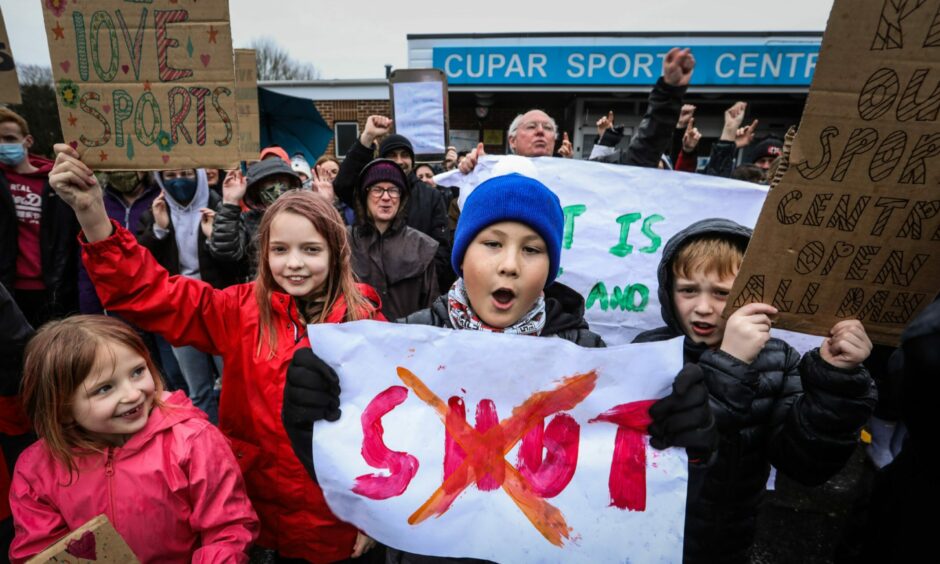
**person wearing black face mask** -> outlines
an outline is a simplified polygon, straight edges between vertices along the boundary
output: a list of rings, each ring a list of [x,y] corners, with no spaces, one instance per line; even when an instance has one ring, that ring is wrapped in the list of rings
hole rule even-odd
[[[171,274],[177,274],[202,280],[217,288],[223,288],[238,282],[243,275],[229,265],[218,262],[209,254],[206,241],[211,228],[202,221],[204,212],[216,208],[222,199],[209,189],[205,169],[184,169],[163,171],[152,175],[153,182],[163,191],[153,201],[151,208],[142,217],[138,232],[138,241],[150,250],[157,261]],[[217,421],[217,402],[213,393],[213,358],[191,347],[174,347],[173,352],[179,364],[194,404],[208,414],[211,421]],[[215,362],[217,372],[221,375],[221,360]]]

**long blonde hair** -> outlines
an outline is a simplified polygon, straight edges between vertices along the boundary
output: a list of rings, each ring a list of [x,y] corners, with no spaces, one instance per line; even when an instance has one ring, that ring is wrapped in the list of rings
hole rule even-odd
[[[101,348],[111,343],[124,345],[142,357],[155,382],[154,406],[162,406],[160,395],[164,388],[162,380],[145,344],[136,331],[122,321],[102,315],[79,315],[48,323],[41,328],[26,347],[21,393],[25,408],[37,434],[45,443],[51,454],[67,468],[70,474],[78,470],[73,457],[75,452],[101,452],[107,446],[96,440],[86,431],[74,422],[71,412],[74,394],[91,372]]]
[[[329,250],[329,273],[321,290],[325,298],[323,307],[316,319],[307,319],[307,323],[319,323],[325,320],[341,297],[345,298],[346,310],[344,321],[352,321],[369,317],[375,308],[359,291],[351,266],[351,248],[348,241],[346,228],[341,217],[334,207],[321,196],[312,192],[294,190],[286,193],[277,199],[265,212],[259,225],[258,234],[259,267],[255,287],[255,294],[259,311],[260,326],[259,330],[258,355],[265,341],[269,349],[269,355],[273,357],[277,344],[277,335],[272,318],[271,296],[274,291],[282,291],[274,279],[270,267],[268,256],[271,226],[274,219],[279,213],[292,213],[309,220],[326,242]]]

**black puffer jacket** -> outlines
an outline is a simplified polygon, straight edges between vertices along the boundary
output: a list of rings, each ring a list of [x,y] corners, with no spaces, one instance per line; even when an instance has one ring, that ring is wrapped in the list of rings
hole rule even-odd
[[[153,230],[154,220],[152,210],[148,210],[142,214],[137,238],[139,242],[151,252],[158,263],[162,266],[172,275],[180,275],[179,251],[174,233],[174,229],[171,216],[167,235],[161,239],[156,238]],[[245,277],[244,264],[229,263],[215,259],[210,253],[207,244],[207,239],[200,228],[197,237],[199,268],[202,280],[219,289],[243,282]],[[222,199],[214,192],[209,192],[209,205],[210,209],[219,203]]]
[[[863,367],[847,371],[827,364],[815,349],[802,357],[784,341],[772,338],[750,366],[719,350],[709,350],[686,339],[685,362],[697,362],[704,371],[712,408],[720,434],[720,442],[714,463],[707,467],[691,465],[686,516],[684,562],[747,562],[747,551],[753,540],[757,508],[764,491],[771,464],[791,478],[808,485],[819,485],[839,471],[854,451],[861,426],[868,420],[878,397],[872,379]],[[724,219],[701,220],[674,236],[665,246],[659,270],[659,294],[665,327],[640,334],[634,342],[659,341],[683,335],[672,305],[672,261],[680,248],[693,239],[708,235],[747,241],[751,230]]]
[[[606,346],[602,338],[591,331],[584,317],[584,301],[582,296],[570,288],[559,283],[555,282],[545,290],[546,312],[546,324],[540,336],[545,337],[558,337],[587,348],[601,348]],[[398,320],[399,323],[426,325],[453,329],[448,312],[448,296],[444,295],[437,299],[431,307]],[[470,564],[488,562],[483,560],[467,558],[450,558],[420,555],[401,551],[390,547],[387,554],[387,564]]]
[[[438,281],[442,292],[447,290],[455,278],[450,264],[450,251],[447,209],[444,197],[438,190],[418,180],[413,171],[408,176],[410,186],[409,199],[404,208],[406,225],[427,235],[438,242],[439,246],[435,259]],[[365,147],[357,139],[347,153],[333,183],[334,193],[347,205],[356,210],[355,193],[361,171],[374,159],[374,150],[370,147]]]
[[[256,210],[248,210],[243,212],[238,205],[220,202],[215,208],[216,214],[211,235],[207,240],[207,249],[212,258],[220,262],[228,264],[234,269],[244,273],[244,279],[239,280],[239,283],[253,281],[257,275],[258,258],[256,235],[264,212]]]
[[[647,110],[626,150],[617,151],[590,159],[597,161],[656,168],[663,154],[670,154],[673,136],[680,112],[686,87],[671,86],[660,76],[649,95]],[[614,147],[623,139],[623,132],[609,128],[598,142],[601,146]]]

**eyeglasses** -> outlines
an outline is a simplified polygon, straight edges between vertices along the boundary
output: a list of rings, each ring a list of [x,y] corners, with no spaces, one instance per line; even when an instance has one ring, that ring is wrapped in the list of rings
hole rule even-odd
[[[536,121],[529,121],[521,124],[520,129],[529,132],[533,132],[537,130],[540,125],[545,133],[555,133],[555,125],[550,122]]]
[[[368,192],[373,198],[380,199],[387,193],[390,198],[395,199],[399,198],[401,194],[401,190],[397,187],[393,186],[394,187],[383,188],[377,185],[376,185],[369,188]]]

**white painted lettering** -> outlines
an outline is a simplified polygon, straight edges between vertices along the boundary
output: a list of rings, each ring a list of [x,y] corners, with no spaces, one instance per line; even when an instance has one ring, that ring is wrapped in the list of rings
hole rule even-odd
[[[724,53],[716,59],[715,70],[716,75],[721,78],[729,78],[734,75],[733,64],[735,60],[735,55],[731,53]],[[725,61],[729,61],[732,65],[729,69],[725,71],[722,66]]]
[[[579,78],[583,77],[585,71],[583,62],[585,56],[581,53],[571,53],[568,58],[568,63],[569,67],[567,71],[568,76],[572,78]]]
[[[653,63],[654,59],[653,55],[646,53],[637,53],[634,58],[634,77],[639,77],[641,70],[646,78],[654,78],[653,72],[650,68]]]
[[[818,57],[818,53],[810,53],[807,57],[807,62],[804,75],[804,78],[810,78],[814,71]]]
[[[610,76],[614,78],[623,78],[630,72],[630,58],[624,53],[616,53],[609,59],[608,68]],[[616,67],[618,60],[621,61],[622,69],[617,71]]]
[[[797,61],[806,55],[803,53],[789,53],[785,56],[790,62],[788,74],[788,77],[795,78],[796,76]]]
[[[473,61],[475,57],[472,55],[467,55],[467,66],[466,68],[468,77],[473,78],[479,78],[483,76],[485,69],[485,54],[480,53],[477,57],[478,63],[478,67],[475,72],[473,68]]]
[[[534,78],[534,71],[537,70],[542,78],[547,78],[547,74],[544,69],[544,67],[547,63],[547,56],[539,53],[534,53],[529,55],[529,78]]]
[[[501,54],[497,53],[490,53],[488,57],[488,61],[487,76],[493,78],[494,72],[498,71],[505,66],[505,56]]]
[[[757,76],[755,71],[758,64],[756,60],[759,55],[756,53],[745,53],[741,55],[739,63],[739,78],[756,78]]]
[[[463,70],[458,67],[457,71],[451,69],[451,62],[456,61],[459,65],[462,61],[462,56],[458,54],[450,54],[445,60],[444,66],[446,75],[450,78],[458,78],[463,74]]]
[[[762,60],[762,64],[760,74],[762,78],[770,77],[779,78],[780,76],[781,65],[783,60],[782,53],[777,53],[775,58],[771,53],[764,53]]]
[[[605,66],[606,58],[603,54],[595,53],[591,53],[588,58],[588,76],[589,78],[594,76],[594,71],[602,68]]]
[[[507,78],[514,74],[517,74],[519,78],[525,78],[525,72],[519,55],[514,53],[510,58],[509,64],[507,68],[506,75]]]

